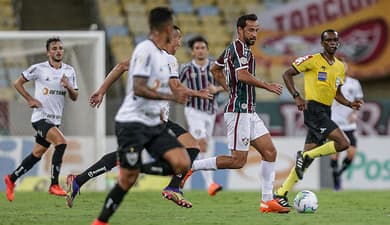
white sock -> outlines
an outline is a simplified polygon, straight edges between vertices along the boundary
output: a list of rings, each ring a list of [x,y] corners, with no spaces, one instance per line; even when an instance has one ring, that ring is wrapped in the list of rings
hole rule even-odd
[[[205,181],[206,185],[206,187],[209,187],[213,182],[214,184],[213,177],[213,172],[211,171],[206,170],[202,170],[201,173]],[[202,152],[200,154],[199,152],[198,159],[200,160],[205,159],[206,153]]]
[[[273,188],[275,177],[275,162],[271,162],[263,161],[261,163],[261,170],[262,182],[261,180],[262,186],[262,200],[266,202],[272,200],[273,198]]]
[[[211,157],[213,158],[208,158],[200,160],[195,160],[192,165],[192,169],[193,171],[202,170],[217,170],[216,159],[216,157]]]

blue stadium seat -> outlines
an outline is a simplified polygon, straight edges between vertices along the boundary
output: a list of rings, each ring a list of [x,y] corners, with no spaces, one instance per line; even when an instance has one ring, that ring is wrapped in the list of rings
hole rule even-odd
[[[109,42],[110,41],[111,41],[112,36],[123,36],[128,35],[129,32],[127,27],[125,26],[110,26],[106,27],[106,36]]]
[[[202,6],[200,7],[199,7],[197,11],[198,11],[198,14],[200,17],[205,16],[215,16],[219,15],[219,10],[217,6]]]

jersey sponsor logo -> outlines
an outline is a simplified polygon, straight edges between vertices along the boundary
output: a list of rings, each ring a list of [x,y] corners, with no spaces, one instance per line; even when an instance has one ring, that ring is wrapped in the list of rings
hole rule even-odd
[[[311,56],[313,55],[306,55],[308,56],[304,56],[297,58],[294,62],[294,64],[298,66],[305,61],[313,57]]]
[[[322,134],[328,129],[326,128],[318,128],[320,129],[320,133]]]
[[[43,88],[43,92],[42,90],[43,95],[48,95],[49,91],[49,89],[47,88]]]
[[[327,72],[318,72],[318,80],[321,81],[326,81],[327,77]]]

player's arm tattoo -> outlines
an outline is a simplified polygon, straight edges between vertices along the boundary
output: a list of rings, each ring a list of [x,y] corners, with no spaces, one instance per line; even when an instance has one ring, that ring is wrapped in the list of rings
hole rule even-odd
[[[148,87],[147,83],[148,79],[147,77],[139,76],[134,76],[133,79],[133,86],[134,94],[137,96],[146,98],[150,99],[161,100],[174,100],[174,99],[173,95],[156,91],[156,90],[149,87]]]

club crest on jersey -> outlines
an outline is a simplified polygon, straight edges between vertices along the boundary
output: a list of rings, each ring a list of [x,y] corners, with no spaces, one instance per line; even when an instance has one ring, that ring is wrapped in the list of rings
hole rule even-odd
[[[248,107],[249,106],[245,103],[242,103],[241,106],[242,109],[247,109]]]
[[[247,137],[243,137],[242,139],[242,143],[246,146],[250,145],[249,144],[249,138]]]
[[[248,62],[248,61],[245,57],[241,57],[240,59],[240,63],[243,64],[247,64]]]
[[[190,74],[191,78],[195,78],[196,77],[196,73],[194,72],[193,72]]]
[[[321,81],[326,81],[327,77],[327,72],[318,72],[318,80]]]

